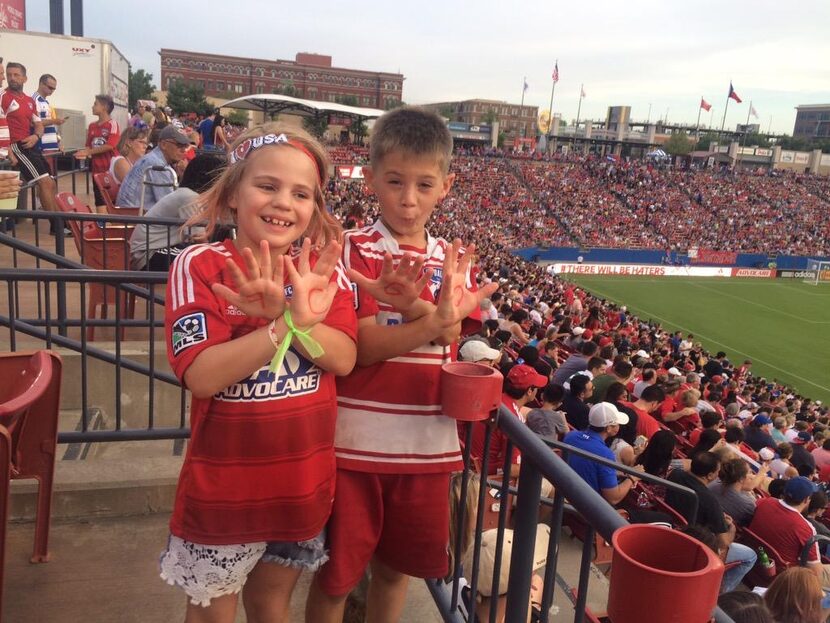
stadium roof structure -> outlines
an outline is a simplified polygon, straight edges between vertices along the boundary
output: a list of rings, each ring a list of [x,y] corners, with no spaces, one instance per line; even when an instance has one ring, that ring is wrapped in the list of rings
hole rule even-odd
[[[293,114],[305,117],[314,117],[324,114],[333,114],[361,121],[368,119],[375,119],[384,114],[384,110],[351,106],[337,103],[308,100],[277,94],[252,94],[224,102],[220,107],[224,107],[246,110],[260,111],[266,114],[277,114],[282,113]]]

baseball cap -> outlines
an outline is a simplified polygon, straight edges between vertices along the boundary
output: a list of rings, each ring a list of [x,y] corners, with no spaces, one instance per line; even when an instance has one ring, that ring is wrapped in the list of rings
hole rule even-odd
[[[792,441],[794,443],[808,443],[813,439],[809,432],[805,431],[800,431],[797,435]]]
[[[784,494],[796,502],[801,502],[817,491],[817,485],[805,477],[801,476],[797,476],[787,481],[784,490]]]
[[[601,402],[592,406],[589,412],[589,425],[599,427],[605,427],[617,424],[622,425],[626,424],[630,421],[628,415],[618,410],[612,403],[605,402]]]
[[[768,416],[768,415],[764,413],[759,413],[761,414],[756,415],[753,420],[753,424],[758,425],[756,426],[771,425],[772,421]]]
[[[487,343],[477,339],[471,339],[464,343],[460,349],[459,354],[464,361],[473,362],[484,360],[492,361],[501,357],[500,351],[489,347]]]
[[[753,415],[751,411],[747,410],[741,410],[737,415],[738,419],[745,420],[753,417]]]
[[[602,336],[599,341],[599,345],[601,348],[606,346],[609,345],[613,344],[613,340],[611,337],[607,336]]]
[[[635,356],[647,359],[651,359],[649,355],[646,351],[641,349],[642,350],[638,350],[635,354]]]
[[[547,386],[548,378],[540,374],[532,367],[528,365],[520,364],[511,368],[507,376],[507,382],[514,387],[518,389],[527,389],[531,387],[536,387],[541,388]]]
[[[671,375],[676,376],[682,376],[682,374],[676,367],[672,367],[668,369],[668,373]]]
[[[190,143],[188,137],[183,134],[173,125],[169,125],[162,129],[159,135],[159,142],[166,140],[171,140],[175,142],[179,145],[185,145],[189,146]]]
[[[593,337],[593,331],[589,329],[585,329],[583,333],[583,338],[586,340],[591,340]]]
[[[576,336],[582,336],[585,331],[585,329],[581,327],[577,326],[572,329],[572,334]]]
[[[723,382],[723,378],[722,375],[713,375],[711,379],[712,382],[717,384],[721,384]]]
[[[477,592],[486,597],[491,596],[497,549],[498,530],[492,529],[482,533],[481,540],[477,587]],[[510,529],[504,530],[501,559],[498,580],[498,589],[501,594],[506,594],[509,580],[509,574],[514,536],[514,531]],[[550,527],[539,523],[537,530],[533,561],[533,571],[546,565],[550,533]],[[471,580],[473,566],[474,546],[471,546],[464,556],[462,563],[466,577]]]
[[[759,452],[759,456],[762,460],[766,461],[770,461],[774,458],[775,454],[770,448],[764,446]]]

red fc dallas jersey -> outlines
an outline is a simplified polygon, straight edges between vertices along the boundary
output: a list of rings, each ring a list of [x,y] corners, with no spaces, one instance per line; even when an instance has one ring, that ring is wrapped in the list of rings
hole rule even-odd
[[[375,473],[441,473],[461,469],[461,456],[455,421],[443,414],[440,393],[441,366],[454,359],[456,345],[443,347],[427,343],[413,351],[367,367],[356,367],[349,376],[338,378],[338,413],[335,449],[339,468]],[[448,242],[427,235],[427,249],[417,249],[400,245],[379,219],[374,225],[345,233],[343,264],[370,278],[377,278],[381,271],[384,253],[389,251],[397,264],[405,252],[426,256],[424,269],[432,268],[434,272],[431,281],[421,294],[422,299],[435,303],[443,277],[443,262]],[[401,324],[402,316],[396,310],[358,289],[356,295],[358,318],[374,317],[379,325]],[[476,311],[461,332],[470,332],[480,325]],[[475,288],[475,277],[470,273],[467,282],[468,287]]]
[[[271,361],[263,361],[261,368],[207,399],[192,398],[190,417],[192,434],[180,475],[170,529],[173,535],[201,544],[230,544],[266,541],[303,541],[320,533],[329,516],[334,492],[335,461],[333,444],[336,413],[335,376],[319,368],[292,347],[287,353],[278,378],[267,369]],[[213,282],[235,287],[225,268],[229,257],[245,270],[245,263],[231,241],[190,246],[178,256],[171,269],[166,296],[166,332],[168,356],[174,372],[180,380],[197,355],[209,347],[235,339],[269,323],[266,319],[252,318],[211,292]],[[333,278],[340,287],[324,323],[356,339],[356,321],[350,284],[340,264]]]
[[[5,89],[0,92],[0,108],[7,120],[11,142],[20,142],[32,134],[31,129],[34,123],[41,123],[33,98],[20,91],[14,91],[10,89]]]
[[[103,123],[94,122],[89,125],[87,134],[86,145],[89,148],[99,147],[107,144],[112,146],[112,151],[92,156],[90,169],[92,173],[96,173],[107,172],[109,168],[111,159],[117,155],[116,149],[120,138],[120,132],[119,127],[116,121],[112,119]]]

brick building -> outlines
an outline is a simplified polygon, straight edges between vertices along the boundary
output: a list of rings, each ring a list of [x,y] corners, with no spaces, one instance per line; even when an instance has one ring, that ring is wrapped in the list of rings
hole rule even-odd
[[[297,53],[294,61],[245,58],[169,49],[163,49],[159,52],[161,59],[161,89],[166,91],[171,84],[180,80],[203,87],[207,96],[232,98],[250,94],[279,93],[317,101],[340,101],[345,96],[355,96],[357,106],[385,109],[401,103],[404,76],[400,74],[332,67],[332,56],[304,53]]]
[[[511,104],[503,101],[480,99],[468,100],[427,104],[423,107],[456,121],[472,125],[488,124],[491,119],[499,122],[500,130],[506,133],[508,138],[534,138],[537,133],[538,106]]]

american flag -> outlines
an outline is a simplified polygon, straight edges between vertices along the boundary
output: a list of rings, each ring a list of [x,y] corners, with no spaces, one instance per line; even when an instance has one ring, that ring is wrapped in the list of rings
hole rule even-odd
[[[553,69],[552,79],[554,83],[558,82],[559,80],[558,59],[555,64],[554,71]]]

